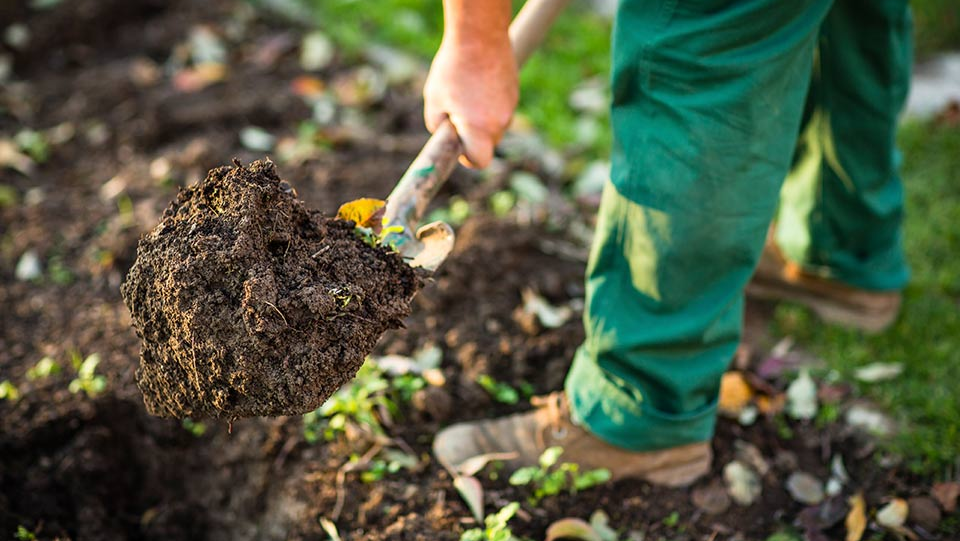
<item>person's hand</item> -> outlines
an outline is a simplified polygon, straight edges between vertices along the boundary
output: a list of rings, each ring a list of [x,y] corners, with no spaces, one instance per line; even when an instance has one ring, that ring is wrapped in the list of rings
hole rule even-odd
[[[495,146],[499,141],[510,122],[518,101],[517,67],[507,33],[490,36],[445,36],[430,68],[424,89],[424,115],[427,128],[433,133],[447,117],[452,122],[464,146],[464,155],[460,157],[460,162],[469,167],[484,168],[491,162]]]

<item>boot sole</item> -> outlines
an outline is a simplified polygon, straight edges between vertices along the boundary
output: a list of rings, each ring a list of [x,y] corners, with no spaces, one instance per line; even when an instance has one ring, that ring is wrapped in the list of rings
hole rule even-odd
[[[799,289],[781,284],[768,282],[754,277],[745,290],[747,295],[758,299],[778,301],[783,300],[798,303],[812,310],[819,318],[828,323],[861,330],[870,333],[879,333],[890,327],[896,321],[899,311],[899,304],[891,309],[882,309],[868,310],[864,308],[836,301],[828,297],[806,292]]]

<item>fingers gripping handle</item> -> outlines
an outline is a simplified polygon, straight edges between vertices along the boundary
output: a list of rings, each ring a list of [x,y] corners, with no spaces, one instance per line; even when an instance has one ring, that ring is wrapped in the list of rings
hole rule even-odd
[[[412,234],[430,201],[455,168],[459,157],[463,152],[463,146],[451,122],[444,120],[425,145],[388,197],[385,217],[388,225],[402,225],[408,235]],[[509,35],[518,67],[525,62],[543,39],[553,21],[570,0],[528,0],[514,19],[509,29]]]

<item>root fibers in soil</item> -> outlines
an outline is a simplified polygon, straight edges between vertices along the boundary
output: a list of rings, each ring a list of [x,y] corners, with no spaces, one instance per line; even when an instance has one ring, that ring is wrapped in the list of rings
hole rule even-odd
[[[401,327],[421,280],[395,253],[367,245],[354,234],[352,222],[325,218],[307,209],[286,183],[280,180],[273,162],[259,161],[248,165],[213,169],[203,181],[180,192],[157,227],[140,239],[136,260],[121,289],[142,344],[137,380],[149,412],[156,416],[233,418],[301,414],[319,407],[337,389],[354,376],[385,330]]]

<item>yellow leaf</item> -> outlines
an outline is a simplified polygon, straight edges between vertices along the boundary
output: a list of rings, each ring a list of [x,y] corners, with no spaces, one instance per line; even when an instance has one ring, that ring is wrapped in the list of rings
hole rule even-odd
[[[860,541],[867,525],[866,512],[866,504],[862,493],[858,493],[849,499],[849,503],[851,508],[845,520],[845,524],[847,532],[846,541]]]
[[[337,219],[354,221],[357,226],[368,228],[379,234],[382,227],[382,217],[385,210],[385,201],[371,198],[362,198],[342,204],[337,213]]]
[[[721,413],[735,417],[748,405],[753,396],[753,390],[746,381],[742,373],[735,371],[731,371],[724,374],[721,381],[720,393],[718,406]]]
[[[786,397],[783,393],[779,393],[772,396],[757,396],[757,407],[760,413],[770,416],[776,415],[785,409]]]

